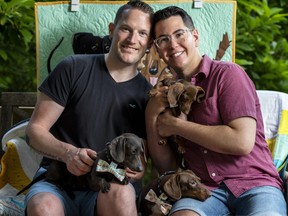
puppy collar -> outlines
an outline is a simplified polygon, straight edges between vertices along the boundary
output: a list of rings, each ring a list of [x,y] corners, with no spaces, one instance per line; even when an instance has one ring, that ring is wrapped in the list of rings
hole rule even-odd
[[[169,197],[165,192],[162,187],[161,184],[162,181],[164,177],[168,175],[175,174],[175,171],[167,171],[165,172],[158,178],[157,183],[157,189],[159,193],[160,194],[164,193],[167,197]]]
[[[110,143],[109,141],[106,145],[106,150],[105,154],[107,159],[107,162],[110,163],[113,161],[109,151],[108,148],[109,150],[108,145],[109,147]]]

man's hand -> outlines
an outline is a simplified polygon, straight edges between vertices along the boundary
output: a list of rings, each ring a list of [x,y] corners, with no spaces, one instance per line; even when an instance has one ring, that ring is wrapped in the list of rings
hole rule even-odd
[[[68,171],[77,176],[83,175],[91,171],[95,158],[96,160],[97,155],[98,154],[94,151],[90,149],[86,148],[78,148],[74,147],[69,149],[68,148],[66,155],[66,161],[65,161]]]
[[[158,116],[157,120],[157,124],[156,124],[159,135],[163,137],[168,137],[173,135],[177,135],[174,132],[173,126],[174,126],[177,119],[177,117],[174,117],[170,109],[166,109],[163,113]],[[181,118],[184,118],[184,116],[181,116]]]
[[[156,116],[157,116],[165,110],[169,105],[167,98],[167,95],[168,87],[164,86],[158,88],[156,93],[150,98],[146,107],[146,115],[151,116],[149,117]]]
[[[144,176],[145,172],[144,171],[140,172],[136,172],[131,170],[132,169],[126,168],[126,177],[127,177],[133,182],[135,182],[141,180]]]

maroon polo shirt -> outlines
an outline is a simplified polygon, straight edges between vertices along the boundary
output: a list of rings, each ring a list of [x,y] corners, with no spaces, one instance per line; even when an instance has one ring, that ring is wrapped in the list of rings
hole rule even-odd
[[[213,61],[207,56],[203,56],[199,72],[192,78],[191,82],[202,87],[206,92],[204,101],[198,104],[196,103],[192,104],[191,110],[188,116],[188,120],[194,122],[205,125],[224,125],[237,118],[242,117],[250,117],[256,119],[257,123],[256,138],[254,147],[249,155],[242,156],[217,153],[202,147],[187,140],[185,158],[189,168],[195,172],[201,179],[202,183],[211,189],[217,188],[220,183],[224,182],[234,195],[237,197],[246,191],[254,187],[261,186],[273,186],[282,189],[282,181],[273,163],[271,155],[264,137],[264,130],[259,102],[254,85],[243,69],[239,66],[231,62]],[[236,141],[231,140],[231,145],[238,145]]]

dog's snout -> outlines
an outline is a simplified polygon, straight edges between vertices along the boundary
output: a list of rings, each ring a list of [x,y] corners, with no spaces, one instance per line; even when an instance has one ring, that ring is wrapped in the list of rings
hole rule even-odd
[[[143,167],[141,166],[139,166],[137,172],[142,172],[143,171]]]
[[[141,172],[143,171],[143,167],[141,159],[136,159],[138,160],[134,160],[131,164],[131,165],[128,166],[129,168],[130,169],[137,172]]]

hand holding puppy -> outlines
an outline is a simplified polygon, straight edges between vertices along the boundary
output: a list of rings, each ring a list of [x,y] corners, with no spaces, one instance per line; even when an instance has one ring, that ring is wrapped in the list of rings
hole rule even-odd
[[[90,172],[94,162],[97,156],[97,154],[94,150],[86,148],[77,148],[73,146],[73,147],[67,150],[66,153],[66,160],[64,161],[69,172],[70,172],[76,176],[80,176]]]

